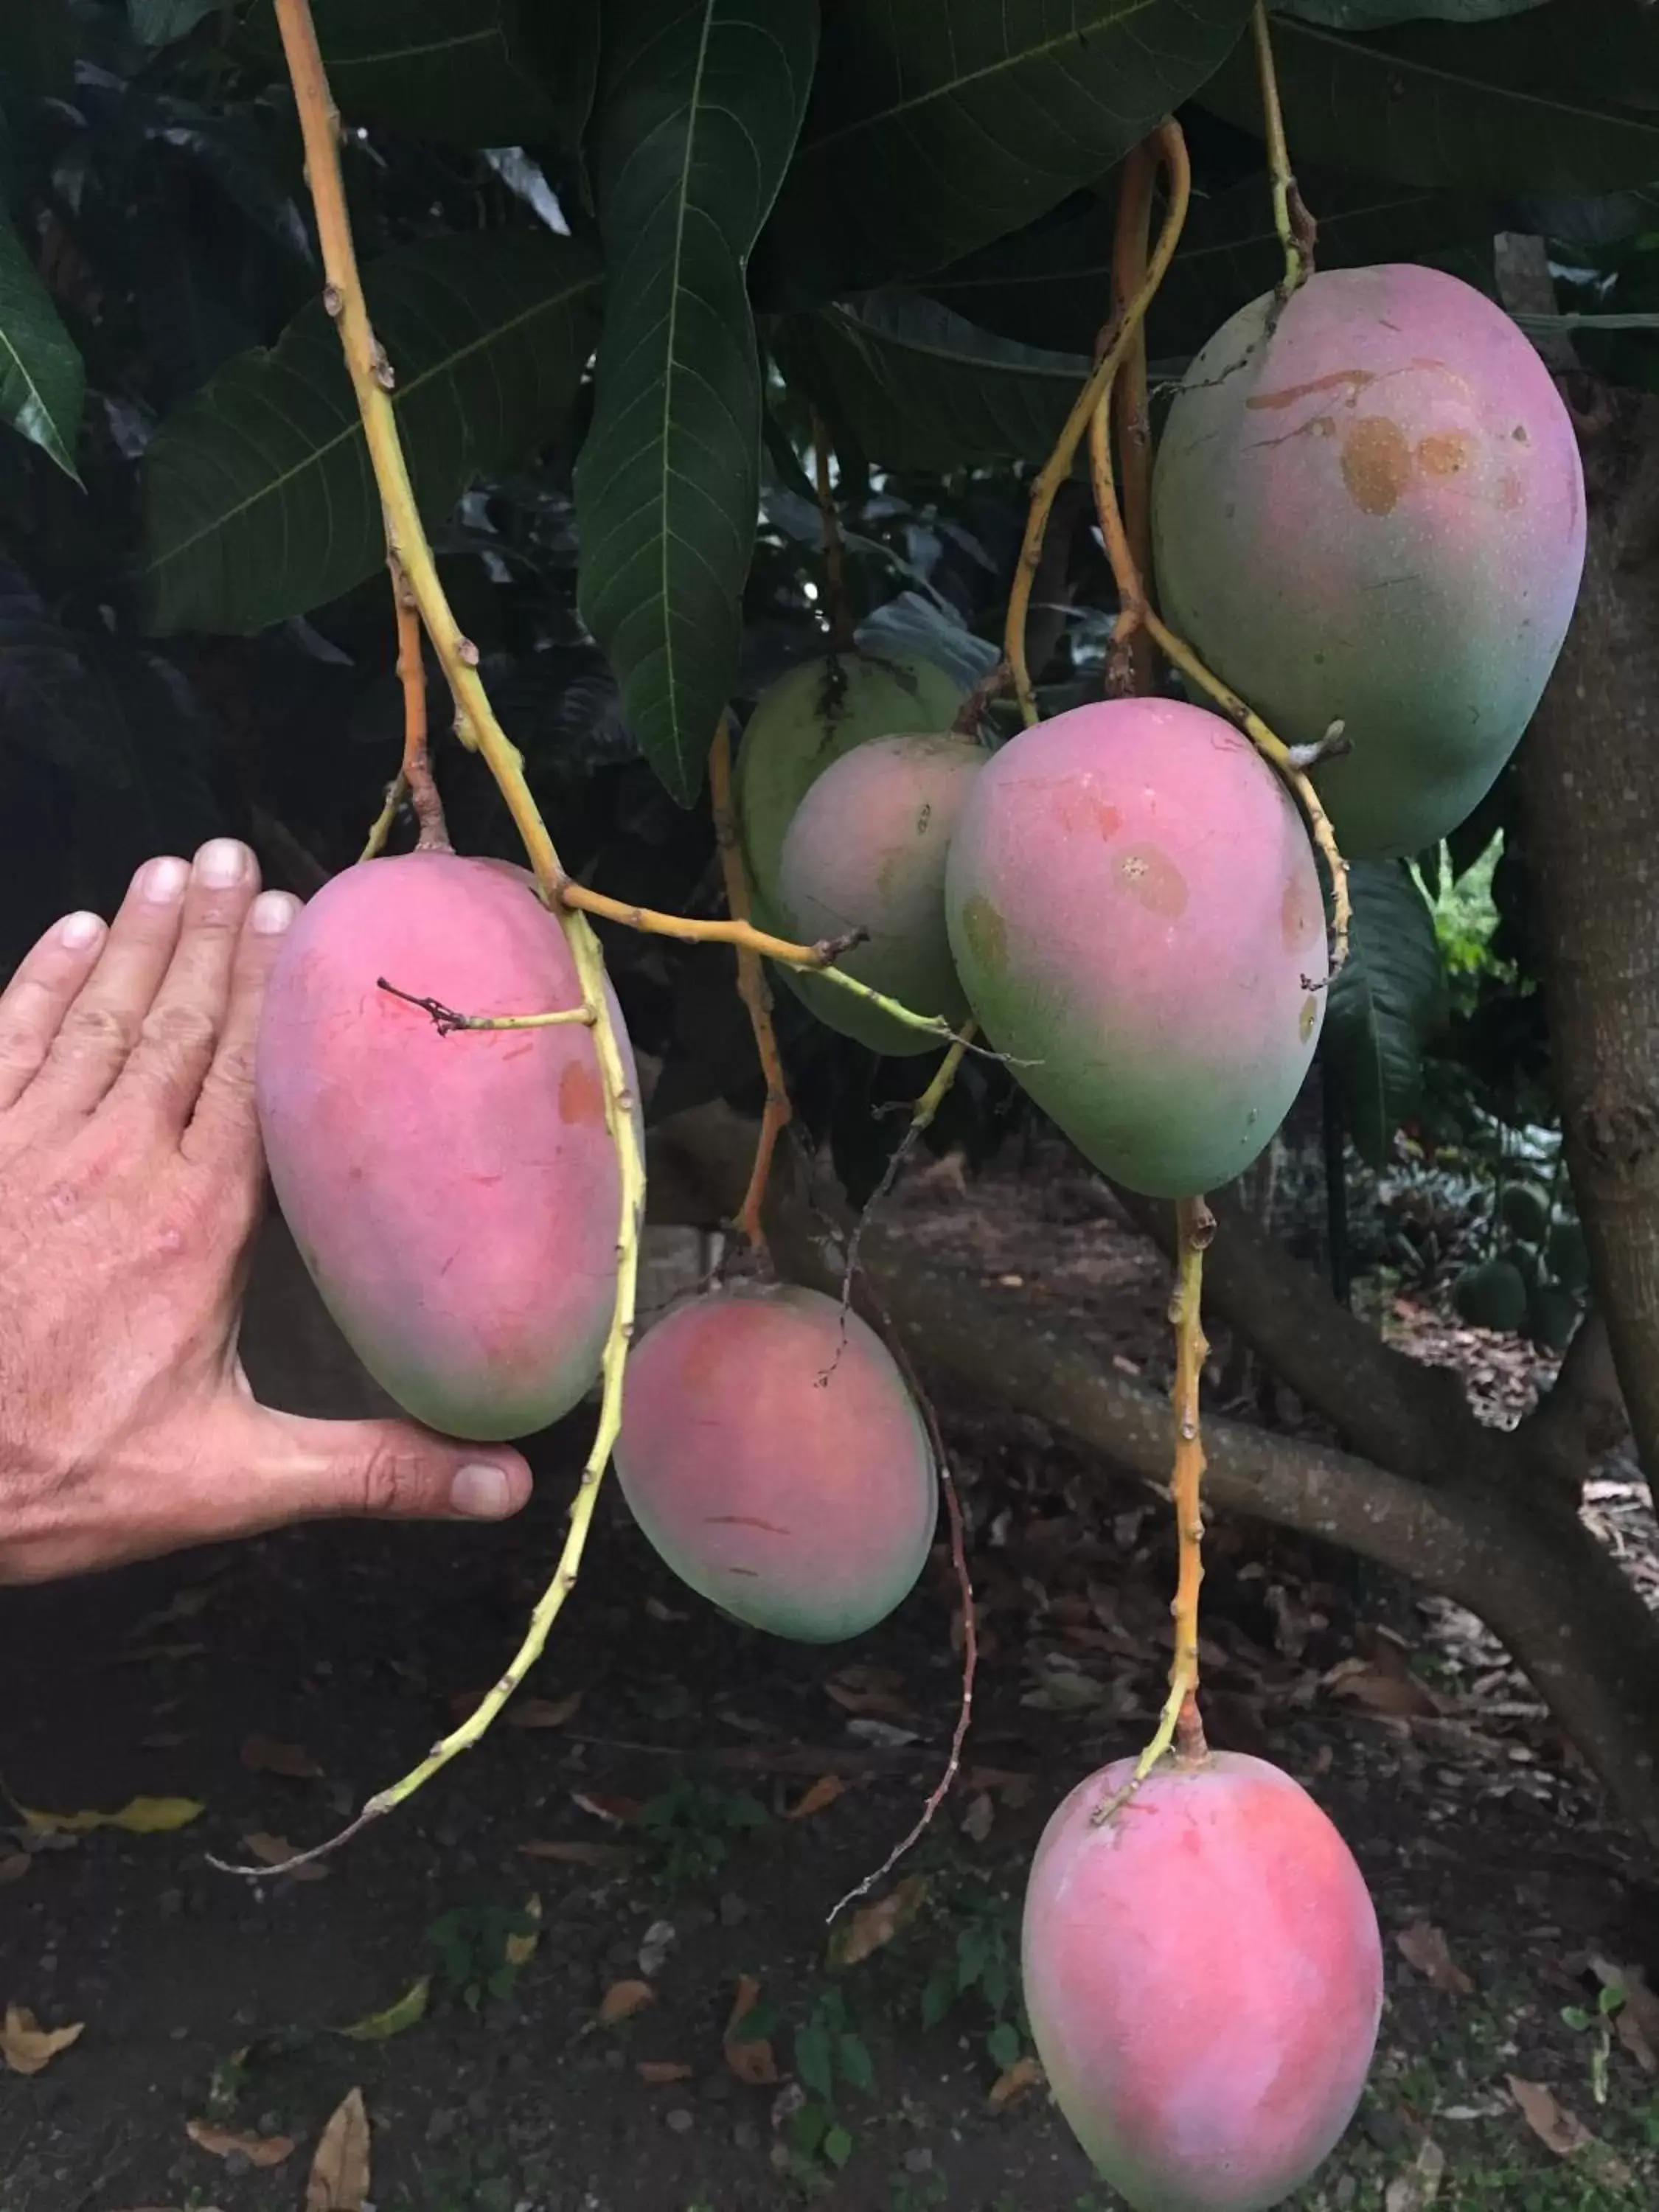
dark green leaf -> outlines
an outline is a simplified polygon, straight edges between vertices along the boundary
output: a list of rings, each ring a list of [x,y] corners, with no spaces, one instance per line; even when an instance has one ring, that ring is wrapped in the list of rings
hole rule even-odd
[[[854,2145],[852,2135],[844,2125],[837,2124],[830,2127],[823,2137],[822,2149],[824,2159],[838,2170],[844,2166],[852,2154]]]
[[[838,306],[785,319],[773,331],[773,350],[788,381],[814,399],[835,429],[846,428],[870,459],[890,465],[939,472],[975,462],[1046,458],[1089,370],[1088,357],[1034,349],[973,326],[947,307],[917,295],[891,292],[873,295],[857,307]]]
[[[334,99],[349,123],[373,123],[454,145],[495,147],[551,137],[574,144],[591,96],[599,20],[595,0],[313,0],[313,14]],[[251,40],[267,59],[280,63],[281,46],[270,0],[259,0],[247,27]]]
[[[953,1970],[947,1965],[935,1969],[924,1987],[921,2004],[921,2016],[924,2028],[933,2028],[946,2016],[955,1998],[956,1992]]]
[[[927,282],[927,292],[971,321],[1033,345],[1085,351],[1091,347],[1109,296],[1115,207],[1093,198],[1066,217],[999,242]],[[1477,198],[1375,182],[1299,166],[1297,179],[1318,221],[1318,261],[1322,269],[1405,259],[1439,266],[1490,289],[1492,234],[1498,224],[1489,204]],[[1272,287],[1282,274],[1283,260],[1266,178],[1255,178],[1193,203],[1176,253],[1149,317],[1149,346],[1153,357],[1184,356],[1197,349],[1233,309]]]
[[[137,38],[146,46],[158,48],[185,36],[204,17],[222,9],[223,0],[129,0],[129,18]]]
[[[77,478],[74,452],[83,400],[84,374],[81,356],[64,326],[48,292],[29,261],[15,233],[0,213],[0,417],[42,449],[70,476]]]
[[[1443,1016],[1444,980],[1432,915],[1409,871],[1399,863],[1361,861],[1352,867],[1352,929],[1348,960],[1332,984],[1322,1045],[1336,1073],[1350,1133],[1362,1158],[1376,1167],[1386,1163],[1396,1128],[1414,1110],[1421,1089],[1423,1047]]]
[[[988,2039],[988,2051],[994,2063],[1005,2071],[1017,2063],[1021,2055],[1021,2039],[1018,2029],[1012,2021],[1000,2021],[991,2032]]]
[[[615,0],[607,10],[596,123],[595,187],[608,276],[605,329],[598,362],[594,420],[576,472],[583,617],[609,656],[622,688],[626,718],[665,787],[687,804],[698,788],[708,744],[738,671],[741,605],[758,510],[762,381],[744,267],[789,158],[811,79],[817,32],[816,0]]]
[[[385,556],[380,507],[337,329],[319,301],[297,316],[276,348],[240,357],[164,423],[143,458],[145,542],[142,576],[150,629],[161,634],[198,628],[247,634],[328,601],[367,578]],[[372,319],[397,376],[392,397],[417,496],[428,526],[446,516],[467,483],[532,448],[562,423],[590,351],[598,320],[599,276],[592,255],[574,241],[534,234],[434,238],[370,264],[363,278]]]
[[[1299,160],[1346,166],[1410,184],[1499,193],[1533,191],[1595,194],[1640,186],[1659,178],[1659,119],[1620,107],[1589,83],[1585,58],[1624,0],[1576,0],[1568,9],[1552,5],[1492,24],[1415,23],[1362,40],[1306,23],[1281,19],[1274,32],[1275,58],[1288,134]],[[1260,99],[1249,53],[1236,50],[1200,94],[1201,106],[1259,135]]]
[[[837,2056],[842,2075],[852,2087],[866,2094],[872,2094],[875,2087],[874,2068],[867,2045],[860,2035],[849,2032],[842,2033],[837,2039]]]
[[[1342,31],[1364,32],[1412,20],[1428,18],[1464,22],[1479,21],[1527,11],[1545,3],[1545,0],[1277,0],[1272,12]]]
[[[794,2043],[796,2070],[802,2085],[819,2097],[827,2100],[833,2094],[831,2044],[827,2031],[814,2021],[797,2031]]]
[[[1249,13],[1248,0],[840,0],[825,15],[821,61],[801,143],[763,249],[763,297],[797,306],[936,269],[1027,222],[1105,171],[1166,113],[1206,80],[1240,34]]]

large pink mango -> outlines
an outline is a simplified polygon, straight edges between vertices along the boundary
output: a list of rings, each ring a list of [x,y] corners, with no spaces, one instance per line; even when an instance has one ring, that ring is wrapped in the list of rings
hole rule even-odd
[[[933,1461],[923,1422],[889,1352],[866,1324],[832,1299],[805,1288],[741,1284],[693,1299],[668,1314],[646,1337],[629,1359],[616,1465],[624,1498],[646,1537],[682,1581],[739,1620],[786,1638],[814,1643],[838,1642],[872,1628],[908,1595],[926,1561],[937,1514]]]
[[[950,735],[923,733],[873,738],[844,755],[817,776],[796,810],[784,837],[778,867],[779,894],[791,930],[808,943],[862,928],[866,940],[838,960],[838,968],[917,1012],[961,1024],[969,1005],[952,962],[945,919],[944,880],[949,842],[972,783],[988,757],[975,742]],[[801,978],[804,997],[826,1025],[859,1037],[870,1019],[865,1003],[820,978]],[[916,1030],[908,1042],[919,1051],[938,1042]]]
[[[1312,744],[1339,718],[1352,750],[1316,772],[1343,849],[1350,858],[1417,853],[1436,842],[1475,808],[1518,742],[1557,658],[1579,588],[1586,540],[1583,470],[1569,415],[1534,347],[1499,307],[1457,279],[1429,268],[1390,264],[1318,273],[1289,300],[1268,337],[1269,295],[1238,311],[1195,357],[1170,410],[1156,462],[1153,496],[1158,584],[1169,622],[1289,743]]]
[[[1078,1785],[1048,1821],[1029,1875],[1022,1936],[1024,1991],[1035,2041],[1056,2102],[1086,2153],[1135,2212],[1267,2212],[1313,2173],[1346,2130],[1364,2086],[1380,2021],[1383,1971],[1376,1918],[1364,1879],[1340,1833],[1308,1794],[1279,1768],[1244,1754],[1215,1753],[1200,1766],[1165,1762],[1105,1826],[1091,1817],[1132,1776],[1133,1761],[1120,1760]]]
[[[279,1204],[326,1306],[368,1369],[406,1411],[435,1428],[465,1438],[499,1439],[532,1433],[572,1409],[596,1377],[615,1299],[620,1189],[594,1039],[586,1026],[441,1034],[428,1013],[378,988],[377,978],[465,1013],[527,1013],[580,1005],[580,991],[562,933],[521,872],[484,860],[415,854],[357,865],[333,878],[307,905],[288,934],[265,997],[258,1048],[257,1091],[265,1148]]]
[[[1321,891],[1310,842],[1293,801],[1250,743],[1219,717],[1181,702],[1149,699],[1109,701],[1076,708],[1018,734],[979,774],[960,816],[946,862],[946,909],[951,949],[975,1014],[1024,1087],[1102,1172],[1149,1196],[1197,1195],[1236,1177],[1266,1146],[1294,1099],[1310,1061],[1322,1018],[1328,964]]]

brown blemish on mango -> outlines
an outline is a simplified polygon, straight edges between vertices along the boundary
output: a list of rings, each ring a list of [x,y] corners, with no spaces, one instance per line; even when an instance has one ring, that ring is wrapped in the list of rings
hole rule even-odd
[[[1298,1016],[1298,1028],[1301,1040],[1305,1045],[1312,1036],[1317,1016],[1317,1005],[1313,996],[1307,996],[1304,1001]]]
[[[1426,434],[1417,443],[1417,458],[1425,472],[1437,476],[1455,476],[1468,465],[1470,441],[1462,432],[1450,431]]]
[[[1506,471],[1500,478],[1498,485],[1496,503],[1499,510],[1505,513],[1513,512],[1523,503],[1524,491],[1521,479],[1513,471]]]
[[[1142,844],[1128,850],[1119,861],[1119,872],[1127,891],[1151,911],[1167,919],[1177,918],[1186,908],[1190,893],[1185,878],[1166,853],[1156,846]]]
[[[568,1124],[594,1124],[604,1119],[604,1103],[602,1089],[595,1073],[577,1059],[568,1061],[561,1074],[558,1091],[560,1120]]]
[[[1390,513],[1397,504],[1410,478],[1413,453],[1400,426],[1386,416],[1366,416],[1358,421],[1348,433],[1341,452],[1341,474],[1352,500],[1364,513],[1379,516]]]
[[[975,957],[988,968],[1000,969],[1006,964],[1006,933],[1004,919],[987,897],[976,894],[965,902],[963,912],[963,927],[969,948]]]

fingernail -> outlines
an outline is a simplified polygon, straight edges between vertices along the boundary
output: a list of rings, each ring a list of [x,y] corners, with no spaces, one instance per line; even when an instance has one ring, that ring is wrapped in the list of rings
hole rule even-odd
[[[454,1511],[473,1517],[491,1519],[505,1517],[512,1507],[512,1486],[504,1470],[496,1465],[477,1463],[463,1467],[455,1475],[451,1488],[451,1504]]]
[[[222,837],[207,842],[196,854],[195,869],[199,882],[212,889],[229,889],[240,882],[246,871],[248,857],[246,850],[238,841]]]
[[[167,857],[151,861],[142,872],[143,896],[147,902],[160,905],[173,903],[181,897],[189,878],[189,866],[179,858]]]
[[[65,949],[79,951],[88,949],[99,940],[104,933],[105,926],[100,915],[88,912],[79,912],[67,916],[58,926],[58,936],[59,944]]]
[[[300,910],[300,902],[289,894],[278,891],[265,891],[257,897],[250,911],[249,926],[255,933],[275,935],[285,932]]]

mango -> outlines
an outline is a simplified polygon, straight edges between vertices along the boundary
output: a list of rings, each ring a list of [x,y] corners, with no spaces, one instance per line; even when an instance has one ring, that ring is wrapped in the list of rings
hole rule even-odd
[[[528,1435],[570,1411],[596,1379],[615,1301],[620,1188],[594,1039],[585,1025],[441,1035],[428,1013],[377,988],[378,978],[466,1013],[526,1013],[580,1005],[580,990],[561,927],[538,901],[527,875],[489,860],[416,853],[359,864],[331,879],[309,902],[288,933],[266,993],[257,1048],[255,1094],[276,1200],[325,1304],[371,1375],[412,1416],[452,1436],[489,1441]]]
[[[805,1288],[744,1282],[687,1301],[657,1322],[629,1358],[615,1464],[624,1499],[645,1537],[683,1583],[738,1620],[785,1639],[826,1644],[860,1635],[885,1618],[913,1589],[926,1561],[936,1521],[935,1471],[926,1426],[890,1352],[866,1324],[833,1299]]]
[[[1123,699],[1085,705],[1024,731],[994,755],[974,782],[948,849],[945,905],[951,947],[975,1015],[1022,1085],[1100,1172],[1148,1196],[1194,1196],[1234,1178],[1264,1149],[1296,1097],[1312,1057],[1323,1017],[1328,960],[1320,883],[1304,823],[1276,775],[1234,726],[1202,709],[1164,699]]]
[[[1129,1779],[1134,1762],[1121,1759],[1079,1784],[1049,1819],[1030,1871],[1021,1929],[1024,1992],[1036,2046],[1060,2111],[1099,2172],[1136,2212],[1268,2212],[1311,2175],[1337,2144],[1357,2108],[1374,2052],[1382,1998],[1382,1960],[1376,1913],[1359,1869],[1329,1818],[1286,1773],[1253,1756],[1214,1753],[1197,1765],[1166,1759],[1108,1823],[1095,1826],[1091,1815]]]
[[[829,653],[791,670],[759,698],[744,732],[734,772],[734,802],[757,926],[775,935],[791,934],[778,884],[783,841],[793,815],[817,777],[844,756],[869,741],[898,732],[949,730],[963,696],[950,678],[926,659],[869,655],[856,653]],[[861,1004],[838,988],[793,967],[778,966],[787,986],[817,1017],[878,1052],[911,1054],[934,1048],[936,1041]]]
[[[1430,269],[1400,264],[1319,272],[1289,299],[1269,335],[1270,295],[1242,307],[1195,356],[1171,407],[1157,456],[1152,496],[1157,574],[1164,611],[1173,628],[1291,744],[1313,744],[1340,718],[1352,750],[1318,768],[1315,779],[1348,859],[1425,851],[1472,813],[1516,747],[1559,655],[1580,585],[1586,540],[1583,468],[1567,410],[1532,345],[1498,307],[1456,277]]]
[[[838,968],[920,1013],[943,1017],[957,1026],[967,1017],[968,1002],[952,963],[945,918],[944,881],[949,842],[967,794],[988,757],[977,744],[950,735],[912,734],[870,740],[836,762],[814,781],[788,825],[779,859],[779,894],[788,927],[800,939],[815,941],[862,927],[868,939],[839,959]],[[834,986],[815,985],[813,1008],[828,1025],[851,1035],[862,1006]]]

